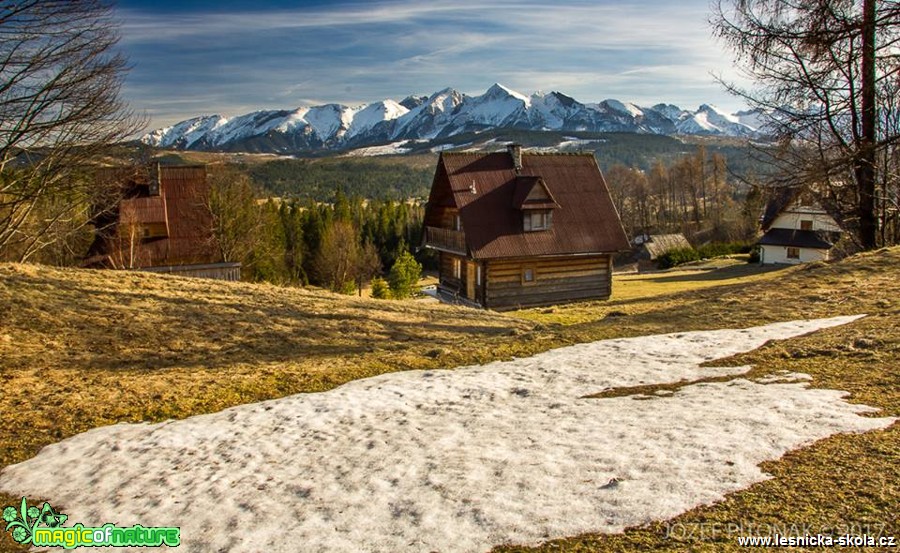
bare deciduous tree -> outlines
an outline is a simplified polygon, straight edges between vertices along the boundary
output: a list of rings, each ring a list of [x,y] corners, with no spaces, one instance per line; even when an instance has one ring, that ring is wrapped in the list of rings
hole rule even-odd
[[[843,202],[849,203],[836,215],[852,230],[861,248],[870,249],[877,246],[878,215],[875,204],[875,190],[879,169],[876,162],[879,153],[899,141],[897,133],[884,124],[889,98],[884,95],[885,85],[896,82],[900,71],[900,2],[892,0],[721,0],[716,4],[711,21],[717,33],[735,53],[738,63],[755,84],[750,90],[726,83],[728,89],[768,115],[769,129],[781,139],[783,147],[769,150],[773,160],[781,166],[783,178],[819,189],[825,202],[838,206]]]
[[[21,0],[0,2],[0,257],[24,260],[59,237],[60,222],[79,221],[87,225],[94,184],[90,178],[79,177],[79,170],[97,159],[108,146],[131,136],[143,127],[143,121],[134,115],[120,98],[120,88],[128,62],[114,50],[119,37],[111,6],[104,0]],[[67,198],[66,202],[52,201],[59,197]]]

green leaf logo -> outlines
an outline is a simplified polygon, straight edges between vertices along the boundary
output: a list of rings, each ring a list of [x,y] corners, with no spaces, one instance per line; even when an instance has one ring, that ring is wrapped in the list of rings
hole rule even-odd
[[[41,508],[34,506],[29,506],[25,497],[23,497],[21,504],[18,508],[14,506],[8,506],[3,509],[2,515],[3,519],[7,524],[5,530],[11,532],[11,536],[17,543],[24,544],[30,543],[36,529],[42,524],[51,528],[59,527],[67,520],[67,516],[53,510],[49,503],[45,502]]]

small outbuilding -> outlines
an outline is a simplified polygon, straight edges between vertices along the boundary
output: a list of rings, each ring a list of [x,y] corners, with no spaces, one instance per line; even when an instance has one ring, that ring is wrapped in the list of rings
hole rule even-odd
[[[641,235],[635,238],[633,242],[637,250],[638,269],[642,271],[647,270],[656,269],[658,258],[664,254],[673,250],[680,249],[689,249],[693,247],[682,233],[676,233],[673,234]]]

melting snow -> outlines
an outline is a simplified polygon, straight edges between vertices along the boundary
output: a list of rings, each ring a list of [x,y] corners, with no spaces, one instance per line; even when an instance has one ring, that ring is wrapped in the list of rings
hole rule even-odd
[[[352,382],[326,393],[298,395],[162,424],[122,424],[96,429],[47,447],[31,460],[4,469],[1,488],[7,492],[47,498],[74,522],[180,526],[185,551],[409,551],[476,552],[504,542],[529,543],[587,532],[620,532],[627,526],[664,519],[767,478],[757,464],[836,432],[860,432],[888,426],[894,419],[859,416],[875,409],[845,402],[841,391],[813,389],[793,377],[765,384],[738,377],[728,382],[687,385],[675,393],[639,401],[631,397],[592,399],[583,397],[606,389],[744,373],[748,367],[699,367],[704,362],[757,348],[769,339],[783,339],[852,321],[854,317],[783,323],[741,330],[695,332],[603,341],[558,349],[528,358],[445,371],[395,373]]]
[[[351,157],[359,157],[372,156],[389,155],[404,154],[410,152],[411,148],[405,147],[410,141],[405,140],[383,145],[360,148],[351,151],[344,155]]]

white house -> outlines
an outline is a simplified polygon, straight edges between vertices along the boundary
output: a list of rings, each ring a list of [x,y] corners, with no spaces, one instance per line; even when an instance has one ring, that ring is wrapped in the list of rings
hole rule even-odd
[[[763,236],[759,240],[761,264],[791,264],[827,260],[831,249],[842,231],[836,221],[816,202],[806,198],[799,187],[785,187],[778,190],[768,203],[762,221]]]

